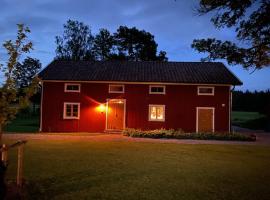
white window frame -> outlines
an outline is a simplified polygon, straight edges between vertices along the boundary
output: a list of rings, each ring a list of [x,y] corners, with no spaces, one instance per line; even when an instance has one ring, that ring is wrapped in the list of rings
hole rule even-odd
[[[149,103],[148,116],[148,121],[165,122],[165,105],[150,104]],[[164,114],[163,119],[151,119],[151,107],[163,107],[163,116]]]
[[[64,102],[63,115],[63,119],[80,119],[80,103],[70,102]],[[76,105],[78,105],[78,116],[77,117],[71,116],[66,116],[66,106],[68,105],[73,105],[71,106]],[[72,109],[73,111],[73,108]]]
[[[125,91],[125,85],[115,84],[109,84],[109,93],[124,93]],[[113,86],[115,86],[120,87],[118,86],[122,87],[122,91],[115,91],[111,90],[112,85]]]
[[[198,86],[197,89],[197,95],[206,96],[214,96],[215,92],[215,87],[203,86]],[[200,93],[200,90],[201,88],[212,89],[212,92],[210,93]]]
[[[150,85],[149,88],[149,94],[166,94],[166,86],[164,85]],[[163,88],[163,92],[152,92],[151,89],[156,87],[160,87]]]
[[[69,92],[80,93],[81,89],[81,84],[75,83],[65,83],[64,88],[64,92]],[[74,85],[79,86],[79,88],[78,86],[79,90],[69,90],[68,91],[67,86],[71,86],[69,85]]]

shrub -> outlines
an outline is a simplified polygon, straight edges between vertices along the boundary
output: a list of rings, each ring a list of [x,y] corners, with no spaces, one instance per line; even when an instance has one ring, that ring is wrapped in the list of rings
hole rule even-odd
[[[257,136],[253,135],[248,136],[243,134],[238,133],[234,133],[222,132],[224,133],[219,132],[211,133],[207,132],[203,133],[187,133],[180,129],[176,130],[172,129],[167,130],[165,129],[145,130],[147,131],[136,129],[128,128],[123,131],[123,135],[132,137],[151,138],[164,138],[185,139],[189,139],[210,140],[221,140],[242,141],[256,141],[256,137]]]

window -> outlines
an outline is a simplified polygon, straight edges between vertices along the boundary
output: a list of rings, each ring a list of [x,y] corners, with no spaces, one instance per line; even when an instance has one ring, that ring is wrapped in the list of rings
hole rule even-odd
[[[109,93],[124,93],[124,85],[109,85]]]
[[[214,87],[198,87],[197,94],[200,95],[214,95]]]
[[[64,117],[62,118],[67,119],[79,119],[80,117],[80,103],[66,103],[65,101],[64,106]]]
[[[149,89],[149,93],[152,94],[165,94],[165,88],[166,90],[165,86],[151,86],[150,84]]]
[[[80,84],[66,83],[65,86],[65,92],[80,92]]]
[[[149,105],[149,121],[165,121],[165,105]]]

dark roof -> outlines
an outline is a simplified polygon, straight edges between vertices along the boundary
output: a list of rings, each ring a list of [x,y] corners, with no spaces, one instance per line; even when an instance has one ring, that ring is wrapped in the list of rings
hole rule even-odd
[[[242,82],[233,74],[227,69],[223,63],[217,62],[171,62],[149,61],[54,61],[38,74],[42,80],[52,80],[75,81],[101,81],[146,82],[182,83],[218,84],[242,85]]]

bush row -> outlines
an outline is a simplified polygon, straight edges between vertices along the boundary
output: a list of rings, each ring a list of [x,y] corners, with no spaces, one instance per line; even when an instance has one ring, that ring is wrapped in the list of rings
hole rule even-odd
[[[187,133],[180,129],[179,130],[169,129],[170,130],[163,129],[149,130],[145,131],[138,129],[137,129],[128,128],[123,131],[123,135],[132,137],[151,138],[166,138],[171,139],[169,138],[176,139],[189,139],[210,140],[220,140],[241,141],[256,141],[256,136],[254,135],[249,135],[251,136],[241,134],[239,133],[234,133],[222,132],[224,133],[219,132],[211,133],[207,132],[203,133]]]

